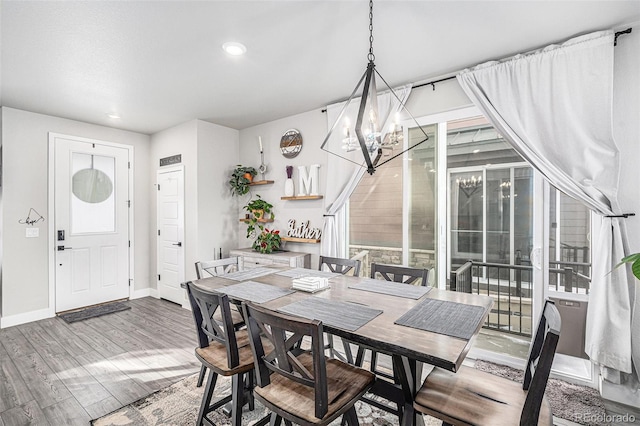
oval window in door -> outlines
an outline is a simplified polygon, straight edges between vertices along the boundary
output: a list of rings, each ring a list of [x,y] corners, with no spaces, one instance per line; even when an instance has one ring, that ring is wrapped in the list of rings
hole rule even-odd
[[[91,168],[79,170],[72,176],[72,191],[75,196],[81,200],[88,203],[100,203],[105,201],[110,197],[113,192],[113,183],[107,174],[98,169]]]

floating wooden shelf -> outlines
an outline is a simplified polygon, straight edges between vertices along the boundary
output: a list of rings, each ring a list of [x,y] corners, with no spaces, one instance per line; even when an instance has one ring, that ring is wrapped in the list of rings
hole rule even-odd
[[[249,186],[254,186],[261,185],[272,184],[275,182],[272,180],[263,180],[261,181],[254,181],[249,184]]]
[[[322,199],[324,195],[307,195],[305,196],[293,196],[287,197],[285,196],[281,197],[281,200],[315,200]]]
[[[283,241],[291,242],[308,243],[320,243],[321,239],[309,239],[293,237],[281,237],[282,242]]]
[[[274,219],[258,219],[257,222],[262,223],[269,223],[274,222]],[[251,219],[240,219],[240,222],[244,222],[246,223],[250,222]]]

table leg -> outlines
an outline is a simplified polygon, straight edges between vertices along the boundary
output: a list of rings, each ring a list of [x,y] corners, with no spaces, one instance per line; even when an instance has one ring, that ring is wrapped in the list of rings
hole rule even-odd
[[[414,397],[421,384],[420,382],[422,373],[422,363],[401,356],[395,355],[393,357],[394,370],[401,385],[405,400],[403,417],[402,418],[402,426],[424,426],[424,420],[422,414],[416,412],[413,406]]]

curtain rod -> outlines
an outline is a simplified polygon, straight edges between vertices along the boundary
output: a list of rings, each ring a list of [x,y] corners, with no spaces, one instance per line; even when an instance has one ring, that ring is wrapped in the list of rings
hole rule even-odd
[[[431,85],[434,92],[435,90],[435,84],[450,80],[456,79],[456,75],[448,77],[439,79],[427,82],[414,85],[412,88],[413,89]],[[632,32],[632,27],[622,31],[615,32],[614,37],[614,46],[617,46],[617,40],[620,35],[629,34]],[[328,110],[322,108],[321,112],[324,113]]]

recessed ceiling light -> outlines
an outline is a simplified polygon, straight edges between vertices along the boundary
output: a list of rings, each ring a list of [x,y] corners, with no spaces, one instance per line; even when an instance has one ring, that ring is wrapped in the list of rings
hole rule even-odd
[[[112,112],[108,113],[106,113],[107,116],[112,119],[121,119],[120,115],[116,113]]]
[[[222,48],[229,54],[234,56],[238,56],[243,54],[247,51],[246,46],[240,43],[236,42],[227,42],[222,45]]]
[[[481,152],[480,151],[480,149],[476,149],[471,152],[474,154]]]

